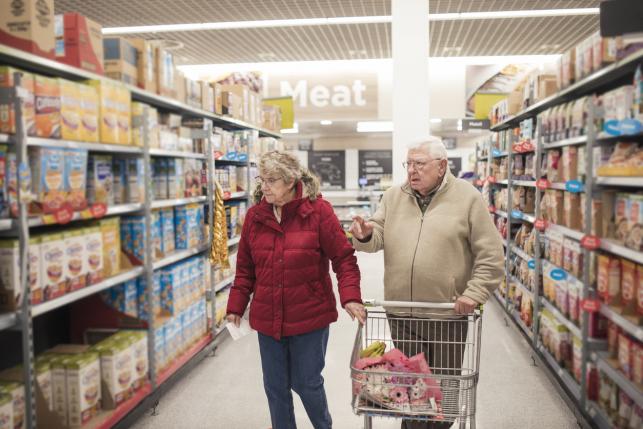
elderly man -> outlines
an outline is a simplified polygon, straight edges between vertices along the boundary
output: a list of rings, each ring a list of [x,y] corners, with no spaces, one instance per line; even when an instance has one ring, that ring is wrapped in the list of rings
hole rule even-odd
[[[455,312],[459,314],[471,314],[478,305],[486,302],[495,288],[499,286],[504,271],[504,257],[501,238],[492,221],[480,193],[468,183],[453,176],[449,170],[446,149],[440,139],[432,139],[410,147],[405,164],[408,182],[385,191],[379,208],[370,221],[355,217],[350,229],[354,237],[353,244],[356,250],[373,253],[383,249],[385,262],[385,300],[414,302],[455,303]],[[467,333],[466,323],[454,330],[452,320],[441,323],[414,323],[405,319],[397,309],[389,309],[389,322],[392,336],[398,348],[408,355],[424,352],[436,374],[458,375],[462,362]],[[430,423],[404,421],[401,429],[444,429],[451,426],[450,422]],[[457,385],[444,387],[445,398],[457,390]]]

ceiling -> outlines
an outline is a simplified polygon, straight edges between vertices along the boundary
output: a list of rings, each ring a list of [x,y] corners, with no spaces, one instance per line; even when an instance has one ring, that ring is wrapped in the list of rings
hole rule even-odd
[[[390,24],[381,23],[224,30],[141,34],[140,37],[168,39],[183,42],[184,48],[175,51],[178,64],[230,63],[391,58],[391,33]],[[158,0],[55,0],[56,12],[76,11],[100,23],[105,27],[210,22],[243,21],[353,16],[378,16],[391,14],[390,0],[177,0],[170,2]],[[598,16],[579,16],[430,22],[430,56],[530,55],[537,54],[554,54],[563,52],[598,29]],[[430,0],[429,5],[430,13],[468,12],[599,7],[600,0]]]

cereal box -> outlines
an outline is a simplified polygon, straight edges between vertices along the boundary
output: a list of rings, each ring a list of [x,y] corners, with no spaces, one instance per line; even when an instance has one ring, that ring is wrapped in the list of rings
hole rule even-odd
[[[74,211],[79,211],[84,210],[87,206],[86,190],[87,186],[87,166],[88,154],[86,150],[78,149],[65,149],[65,188],[68,193],[67,198]]]
[[[65,149],[38,147],[34,147],[29,149],[29,158],[32,176],[33,187],[37,202],[39,202],[43,212],[47,214],[54,213],[62,208],[63,204],[67,201],[67,194],[65,186],[66,181],[65,162]]]
[[[131,219],[128,217],[124,217],[120,219],[121,224],[120,229],[120,233],[121,249],[125,252],[129,254],[133,254],[133,249],[131,229]]]
[[[155,363],[155,367],[157,370],[162,370],[166,365],[168,361],[166,353],[165,334],[165,328],[163,324],[155,329],[154,334],[154,356],[156,360]]]
[[[101,228],[98,226],[85,228],[85,253],[88,269],[88,279],[87,284],[90,285],[99,282],[103,279],[103,242]]]
[[[161,271],[161,308],[164,314],[173,316],[177,313],[177,309],[180,308],[180,303],[179,298],[175,292],[177,292],[182,288],[182,284],[180,284],[180,269],[177,264]]]
[[[109,206],[114,204],[113,182],[112,163],[112,157],[107,155],[92,155],[89,158],[87,175],[88,179],[87,193],[90,204],[94,204],[101,203]]]
[[[127,185],[128,187],[127,178],[127,158],[114,157],[112,163],[114,203],[118,205],[127,203]]]
[[[145,203],[145,195],[144,168],[143,159],[139,158],[127,158],[127,181],[128,185],[126,191],[126,196],[129,203]]]
[[[625,334],[620,333],[618,341],[618,356],[619,366],[624,375],[629,379],[633,378],[632,377],[632,363],[631,361],[633,341]]]
[[[13,429],[22,429],[26,428],[25,403],[25,389],[23,384],[16,382],[0,381],[0,396],[2,394],[11,396],[12,400],[13,414]]]
[[[105,80],[94,80],[86,82],[96,89],[98,97],[100,140],[102,143],[119,144],[119,127],[118,94],[116,88],[116,84]]]
[[[98,93],[96,88],[85,84],[78,84],[80,96],[81,127],[80,130],[80,140],[88,142],[99,142],[99,118],[100,114]]]
[[[61,418],[65,425],[68,421],[67,383],[66,376],[66,363],[72,356],[61,355],[57,355],[50,360],[52,371],[52,391],[53,409]]]
[[[68,291],[74,291],[82,288],[86,286],[86,277],[88,273],[87,261],[84,254],[85,250],[85,240],[84,231],[79,229],[66,231],[63,236],[64,238],[64,247],[66,255],[65,278],[67,279]]]
[[[101,393],[101,369],[99,357],[97,353],[88,352],[80,355],[69,361],[66,366],[67,378],[67,397],[70,427],[80,427],[97,415],[100,409]]]
[[[41,270],[40,272],[45,294],[45,300],[50,300],[61,296],[67,292],[66,287],[65,269],[66,261],[65,247],[64,239],[62,234],[48,234],[41,237]]]
[[[38,137],[49,138],[61,138],[61,93],[58,79],[36,75],[34,88],[35,98],[35,112],[36,134]]]
[[[626,246],[634,250],[639,251],[643,251],[643,195],[632,195],[629,200],[628,221],[628,227],[629,233],[625,242]]]
[[[134,353],[131,340],[126,338],[118,339],[111,337],[96,346],[96,351],[100,353],[100,361],[101,377],[105,387],[105,392],[110,396],[102,399],[106,409],[114,409],[123,402],[131,397],[133,391],[132,385],[135,375],[135,368]]]
[[[129,91],[122,85],[118,85],[116,88],[116,93],[118,125],[118,143],[125,145],[131,144],[131,96]]]
[[[131,337],[133,342],[133,346],[135,374],[135,378],[133,382],[133,386],[136,391],[144,385],[147,378],[149,368],[148,359],[148,345],[147,332],[140,330],[135,331],[126,331]]]
[[[155,188],[155,200],[163,200],[168,199],[168,164],[167,159],[163,158],[158,158],[153,161],[153,175]]]
[[[51,363],[50,363],[49,359],[43,356],[41,356],[36,359],[36,376],[39,387],[42,393],[49,410],[53,411],[52,379]]]
[[[639,316],[643,315],[643,265],[637,265],[636,288],[637,309],[637,313]]]
[[[161,216],[160,211],[156,210],[152,212],[151,225],[151,229],[152,247],[153,251],[154,259],[160,259],[163,255],[163,246],[162,231]]]
[[[11,395],[2,393],[0,396],[0,429],[13,429],[13,403]]]
[[[630,206],[629,194],[623,193],[616,194],[615,211],[615,225],[616,229],[615,236],[616,240],[621,243],[625,243],[629,233],[629,222],[628,213],[630,213]]]
[[[632,315],[636,315],[636,291],[637,273],[636,264],[626,259],[621,259],[621,302],[623,309],[623,314]]]
[[[180,346],[179,343],[180,339],[178,335],[179,335],[179,325],[177,325],[177,321],[176,317],[171,317],[165,325],[166,354],[166,357],[169,362],[173,361],[179,354],[179,350]]]
[[[132,253],[134,257],[141,261],[144,261],[145,255],[145,245],[146,237],[145,220],[143,216],[131,216],[130,219],[132,243]]]
[[[0,66],[0,88],[10,88],[15,86],[14,73],[21,73],[21,82],[20,86],[27,92],[27,98],[23,100],[22,111],[27,135],[32,136],[36,136],[35,114],[34,77],[33,75],[17,69],[5,66]],[[0,103],[0,133],[12,134],[16,133],[15,112],[13,106],[9,104]]]
[[[620,292],[620,282],[621,272],[619,260],[603,254],[599,254],[597,257],[598,264],[597,279],[597,290],[600,297],[608,304],[613,303],[612,300],[616,298],[616,292]],[[620,294],[616,302],[620,301]]]
[[[185,186],[184,163],[182,159],[172,158],[168,160],[168,194],[169,198],[183,198],[185,194]]]
[[[580,195],[568,192],[565,192],[564,197],[564,208],[563,219],[564,225],[571,229],[577,230],[581,230],[580,219]]]
[[[8,184],[8,175],[8,147],[5,145],[0,145],[0,218],[6,218],[10,217],[10,205],[8,193],[9,193]]]
[[[137,102],[132,102],[132,143],[136,146],[144,146],[144,138],[145,124],[147,123],[149,146],[151,148],[159,148],[158,115],[158,111],[154,108],[143,103]],[[144,113],[147,107],[147,115]]]
[[[0,310],[15,311],[20,304],[21,296],[19,264],[19,244],[18,240],[0,240]]]
[[[171,207],[160,211],[161,215],[162,233],[162,241],[163,253],[168,256],[170,253],[174,252],[175,248],[174,221],[174,211]]]
[[[41,238],[37,236],[30,237],[28,252],[28,279],[30,286],[32,306],[38,304],[44,301],[43,290],[41,279],[40,267],[41,259],[40,249],[41,245]]]
[[[121,271],[120,262],[121,237],[120,234],[120,218],[114,217],[115,218],[104,219],[99,222],[99,224],[102,236],[103,252],[103,273],[105,278],[113,276],[117,274]]]
[[[147,281],[144,275],[138,279],[137,286],[138,312],[138,318],[142,320],[149,320],[149,308],[147,296]],[[155,271],[153,277],[153,302],[152,306],[154,315],[159,316],[161,309],[161,275],[160,271]]]
[[[76,141],[81,140],[81,118],[82,114],[81,99],[79,84],[63,79],[58,79],[60,90],[60,95],[61,137],[66,140]]]

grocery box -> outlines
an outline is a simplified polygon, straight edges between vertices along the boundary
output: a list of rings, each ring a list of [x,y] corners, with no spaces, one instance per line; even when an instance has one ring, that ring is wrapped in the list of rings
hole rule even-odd
[[[175,81],[174,87],[176,92],[175,99],[182,103],[187,103],[187,81],[186,77],[184,73],[177,69],[174,73]]]
[[[79,84],[63,79],[58,79],[60,90],[60,111],[61,121],[60,126],[62,139],[76,141],[81,140],[81,116],[80,93]]]
[[[161,370],[165,368],[168,362],[166,350],[165,335],[165,329],[164,325],[160,325],[155,329],[154,334],[154,354],[155,360],[154,364],[157,371]]]
[[[64,238],[62,234],[47,234],[42,236],[41,241],[41,277],[44,289],[45,300],[50,300],[62,296],[67,292],[66,287],[65,268],[66,262],[66,258]]]
[[[636,308],[637,280],[637,268],[635,263],[625,259],[620,260],[621,270],[621,297],[622,313],[626,315],[636,316]]]
[[[19,244],[18,240],[0,240],[0,310],[5,311],[15,311],[20,305],[21,298],[19,252]]]
[[[234,106],[234,104],[238,102],[240,106],[235,106],[238,110],[239,118],[245,121],[249,120],[250,114],[250,92],[249,88],[245,85],[239,84],[223,84],[222,87],[222,92],[224,95],[224,105],[225,103],[225,93],[233,94],[237,97],[232,97],[232,99],[238,97],[238,101],[233,101],[231,105]],[[228,101],[230,98],[228,95]],[[232,114],[234,118],[235,116]]]
[[[114,204],[113,182],[114,182],[112,170],[112,157],[108,155],[97,155],[93,154],[88,158],[87,177],[87,197],[90,204],[103,204],[110,206]]]
[[[203,101],[202,82],[190,79],[186,79],[186,98],[187,104],[193,107],[198,108],[203,108]]]
[[[163,253],[167,255],[171,254],[175,250],[174,217],[174,211],[172,208],[162,209],[161,212],[162,236],[163,238]]]
[[[67,199],[74,211],[81,211],[87,208],[87,199],[86,195],[87,181],[87,173],[88,151],[81,149],[65,149],[64,155],[65,157],[65,183],[64,187],[67,192]]]
[[[138,316],[139,319],[147,321],[149,320],[149,306],[147,296],[147,281],[145,276],[143,276],[138,279],[137,286]],[[161,275],[160,271],[155,271],[153,277],[153,311],[156,319],[160,315],[161,307]]]
[[[53,411],[52,375],[51,363],[48,358],[41,356],[36,358],[35,366],[36,372],[36,378],[39,388],[43,395],[47,408],[51,411]]]
[[[87,283],[88,285],[95,284],[103,280],[103,244],[101,228],[98,226],[85,228],[85,253],[88,269],[88,278]]]
[[[87,142],[99,142],[99,118],[100,114],[98,93],[96,88],[85,84],[78,84],[80,94],[81,118],[80,140]]]
[[[214,112],[219,115],[223,114],[222,93],[222,87],[220,84],[216,83],[212,83],[211,85],[214,90]]]
[[[146,236],[145,221],[144,216],[129,216],[130,223],[132,247],[131,251],[133,256],[142,262],[144,261],[145,255],[145,244]]]
[[[597,290],[599,295],[605,303],[612,305],[616,305],[620,304],[621,296],[620,288],[621,284],[621,265],[619,260],[608,255],[600,254],[597,257]]]
[[[27,97],[22,104],[22,112],[26,129],[27,135],[32,136],[36,136],[35,109],[35,87],[34,76],[21,70],[6,66],[0,66],[0,88],[10,88],[15,86],[15,73],[21,74],[21,82],[20,87],[24,89],[27,93]],[[0,133],[14,134],[16,132],[15,123],[15,111],[12,105],[0,103]]]
[[[168,192],[168,198],[175,199],[183,198],[185,193],[185,183],[184,164],[184,160],[179,158],[170,158],[167,160]]]
[[[64,232],[63,237],[66,256],[65,273],[64,275],[67,280],[67,289],[71,292],[82,288],[86,286],[86,277],[89,272],[86,259],[84,254],[85,250],[85,240],[84,231],[79,229],[75,229]]]
[[[30,238],[28,250],[28,280],[30,285],[32,306],[38,304],[44,301],[42,279],[40,270],[41,258],[41,236],[31,236]]]
[[[132,222],[129,217],[122,217],[121,220],[120,234],[121,248],[124,252],[131,255],[133,252],[132,231],[131,226]]]
[[[34,147],[29,148],[29,159],[32,177],[33,191],[36,197],[36,202],[39,203],[41,211],[46,214],[54,213],[61,209],[67,200],[67,194],[65,186],[66,179],[65,174],[65,150],[56,148]]]
[[[148,353],[148,345],[147,332],[140,330],[134,331],[125,331],[132,339],[133,344],[135,376],[134,374],[133,386],[135,390],[140,389],[145,383],[147,379],[149,370]]]
[[[643,251],[643,195],[637,195],[639,194],[630,196],[628,219],[628,226],[629,234],[625,242],[626,246],[636,251]]]
[[[174,265],[161,271],[161,307],[163,314],[173,316],[177,314],[177,309],[182,307],[177,292],[185,285],[180,282],[180,265]]]
[[[227,115],[233,118],[243,120],[243,103],[241,98],[237,94],[223,90],[221,100],[222,98],[222,114]]]
[[[161,218],[159,210],[152,211],[151,224],[152,236],[151,234],[152,241],[153,257],[155,260],[163,257],[163,246],[162,229]]]
[[[36,75],[34,85],[36,136],[46,138],[61,138],[61,95],[59,81],[58,79]]]
[[[67,383],[66,374],[67,376],[66,365],[67,361],[71,359],[73,356],[61,355],[55,355],[50,358],[50,362],[52,373],[52,394],[53,408],[56,414],[61,418],[66,426],[68,422],[68,412]]]
[[[101,369],[99,355],[96,353],[89,352],[80,355],[68,361],[66,365],[67,395],[67,399],[70,427],[81,427],[90,420],[97,415],[100,409],[101,397]]]
[[[102,403],[104,409],[114,409],[119,405],[131,397],[133,390],[132,384],[135,376],[135,365],[133,344],[132,341],[126,338],[118,339],[111,337],[94,346],[92,349],[100,355],[100,366],[102,385]]]
[[[174,98],[177,94],[175,86],[175,67],[173,54],[163,48],[157,47],[156,52],[156,78],[158,94],[164,96]]]
[[[117,85],[115,91],[117,103],[116,106],[118,130],[118,144],[127,145],[131,144],[131,121],[132,117],[131,112],[131,93],[122,85]]]
[[[60,62],[102,75],[104,72],[103,49],[103,42],[102,29],[101,25],[77,13],[66,13],[63,15],[56,15],[56,59]]]
[[[127,203],[127,189],[128,185],[127,180],[127,158],[121,157],[113,157],[112,162],[113,188],[114,200],[114,204],[118,205]]]
[[[25,389],[22,383],[11,381],[0,381],[0,395],[7,395],[11,397],[13,421],[12,429],[26,429]]]
[[[145,124],[147,120],[149,146],[151,148],[159,148],[159,142],[158,117],[158,111],[154,108],[143,103],[137,102],[132,102],[131,106],[132,112],[132,143],[136,146],[144,146],[144,140]]]
[[[198,246],[201,242],[203,235],[203,219],[202,206],[197,204],[175,207],[175,248],[182,250],[193,248]]]
[[[117,274],[121,271],[120,259],[121,253],[120,218],[116,217],[104,219],[99,222],[102,237],[103,253],[103,274],[105,278],[113,276]]]
[[[130,39],[130,43],[137,49],[138,64],[137,69],[137,85],[143,89],[156,94],[158,86],[156,81],[157,77],[157,62],[156,58],[157,52],[156,46],[148,40],[138,38],[136,39]]]
[[[115,144],[119,143],[119,116],[118,105],[119,101],[118,97],[117,84],[104,80],[92,80],[87,82],[91,86],[97,91],[99,111],[99,120],[100,140],[102,143]]]
[[[0,43],[50,59],[55,59],[54,0],[34,0],[14,1],[4,0],[1,4],[3,12],[0,16]]]
[[[105,71],[105,75],[113,79],[121,81],[127,84],[136,86],[138,83],[138,67],[137,58],[138,54],[137,49],[129,40],[119,37],[108,37],[103,40]]]
[[[128,186],[126,190],[126,198],[129,203],[145,203],[145,183],[144,166],[143,159],[139,158],[128,158],[127,163],[127,180]]]
[[[168,162],[166,158],[157,158],[152,161],[154,186],[155,192],[154,192],[156,200],[164,200],[168,199]]]
[[[201,108],[209,112],[215,112],[215,93],[214,88],[207,82],[203,81],[200,82],[201,86],[202,102]]]

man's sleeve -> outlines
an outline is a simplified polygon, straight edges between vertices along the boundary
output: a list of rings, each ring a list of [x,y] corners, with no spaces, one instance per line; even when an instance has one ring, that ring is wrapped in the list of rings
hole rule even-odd
[[[385,192],[383,196],[377,211],[372,218],[368,220],[374,226],[372,235],[368,241],[360,241],[354,236],[352,240],[353,246],[355,250],[370,253],[374,253],[383,249],[384,245],[384,229],[387,207],[387,198],[388,192]]]

